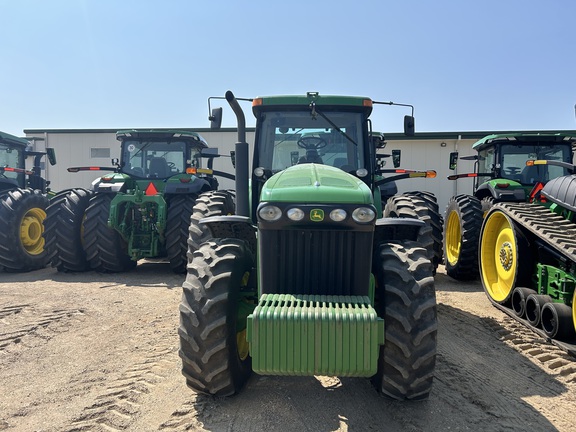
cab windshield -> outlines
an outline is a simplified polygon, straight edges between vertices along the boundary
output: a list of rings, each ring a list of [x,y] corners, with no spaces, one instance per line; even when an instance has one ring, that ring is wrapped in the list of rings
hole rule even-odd
[[[532,186],[539,182],[545,183],[551,179],[569,174],[566,169],[558,166],[548,165],[542,165],[526,166],[526,161],[539,159],[544,160],[553,160],[567,162],[571,162],[570,145],[530,145],[524,144],[520,145],[508,144],[500,145],[500,167],[501,177],[516,181],[527,186]],[[479,172],[491,172],[494,168],[495,159],[494,148],[490,148],[479,152]]]
[[[313,163],[329,165],[348,171],[353,171],[364,167],[364,159],[362,142],[362,114],[346,112],[327,112],[323,113],[326,118],[319,115],[313,116],[310,111],[276,111],[262,113],[261,126],[257,144],[258,152],[258,165],[275,173],[294,165],[306,163]]]
[[[187,146],[185,141],[161,141],[127,140],[123,142],[122,151],[122,172],[141,178],[167,178],[179,173],[184,173],[187,167],[200,167],[200,149],[194,147],[191,151],[191,154],[187,154]]]
[[[19,150],[16,148],[8,146],[5,144],[0,143],[0,167],[24,168],[23,163],[24,158],[23,154],[23,150]],[[11,171],[3,171],[0,175],[6,178],[16,180],[20,184],[24,184],[24,174]]]

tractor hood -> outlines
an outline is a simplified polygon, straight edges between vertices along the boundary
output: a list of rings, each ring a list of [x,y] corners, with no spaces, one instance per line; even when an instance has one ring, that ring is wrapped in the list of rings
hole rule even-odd
[[[274,202],[325,203],[373,204],[373,198],[370,188],[361,180],[337,168],[319,164],[302,164],[293,166],[273,176],[265,183],[261,193],[261,201]]]

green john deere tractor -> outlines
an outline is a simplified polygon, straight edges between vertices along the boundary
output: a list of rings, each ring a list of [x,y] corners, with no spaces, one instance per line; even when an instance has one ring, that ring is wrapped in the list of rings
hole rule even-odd
[[[48,155],[49,162],[53,165],[56,163],[54,149],[48,149],[44,152],[29,151],[30,141],[12,135],[0,132],[0,269],[17,272],[29,271],[45,267],[48,262],[43,235],[44,229],[44,221],[49,200],[48,196],[49,192],[48,183],[41,175],[41,160],[44,155]],[[34,160],[32,170],[26,169],[25,160],[28,156],[33,156]]]
[[[558,149],[554,158],[549,151],[532,156],[547,156],[547,160],[529,160],[526,166],[538,180],[531,202],[502,202],[494,205],[487,213],[480,232],[480,244],[479,251],[481,280],[486,294],[493,303],[531,327],[539,330],[554,341],[564,341],[561,345],[576,356],[576,174],[576,166],[566,162],[568,151]]]
[[[294,96],[274,96],[249,99],[257,121],[251,175],[249,171],[248,145],[245,141],[245,117],[238,101],[230,91],[225,95],[238,120],[238,142],[235,149],[236,171],[236,214],[210,217],[200,220],[212,232],[212,238],[189,252],[189,262],[180,309],[180,356],[187,385],[198,392],[219,396],[228,396],[239,392],[253,372],[263,375],[326,375],[371,378],[378,391],[392,398],[415,400],[427,398],[431,389],[435,365],[437,321],[433,268],[427,252],[416,240],[424,222],[416,219],[384,218],[376,172],[376,149],[370,137],[370,115],[375,101],[362,97],[328,96],[312,93]],[[220,127],[222,108],[215,108],[211,117],[214,127]],[[405,133],[414,134],[414,117],[405,116]]]
[[[102,272],[119,272],[132,269],[141,258],[167,258],[173,271],[180,274],[186,271],[188,245],[187,241],[191,215],[198,196],[205,192],[217,189],[218,183],[211,168],[215,153],[203,154],[209,150],[204,139],[198,133],[183,131],[137,130],[118,131],[116,137],[121,143],[121,158],[113,160],[114,167],[80,167],[68,168],[69,172],[105,170],[113,172],[103,175],[94,181],[90,190],[79,188],[62,191],[54,197],[48,209],[45,223],[47,244],[52,266],[63,272],[79,272],[91,269]],[[201,157],[209,157],[209,168],[202,168]]]
[[[448,176],[449,181],[464,178],[474,178],[473,195],[460,194],[449,199],[444,218],[444,254],[446,273],[453,278],[459,280],[475,279],[478,275],[478,246],[480,231],[485,213],[496,203],[507,202],[521,203],[531,201],[541,186],[551,179],[564,174],[564,169],[557,167],[547,167],[525,166],[528,159],[545,159],[572,162],[574,144],[576,137],[554,133],[520,134],[522,133],[489,135],[473,144],[473,149],[477,151],[476,155],[460,158],[475,161],[474,172]],[[458,153],[450,153],[450,169],[456,169]]]

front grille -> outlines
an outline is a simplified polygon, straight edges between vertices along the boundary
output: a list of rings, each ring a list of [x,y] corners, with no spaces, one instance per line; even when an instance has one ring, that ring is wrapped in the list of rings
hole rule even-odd
[[[368,296],[370,275],[373,232],[364,232],[337,230],[317,230],[295,229],[293,230],[263,230],[259,231],[260,281],[262,293],[279,294],[355,295]]]

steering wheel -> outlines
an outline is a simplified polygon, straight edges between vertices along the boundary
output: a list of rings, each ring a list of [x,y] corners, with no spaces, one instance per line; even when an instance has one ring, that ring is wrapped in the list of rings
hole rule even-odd
[[[172,170],[175,170],[176,168],[176,164],[173,162],[167,162],[168,167]]]
[[[297,142],[298,147],[308,150],[315,150],[323,148],[327,146],[327,141],[320,137],[311,136],[305,137],[300,138]]]
[[[520,170],[520,168],[516,167],[508,167],[504,169],[505,172],[510,175],[514,175],[518,173]]]

